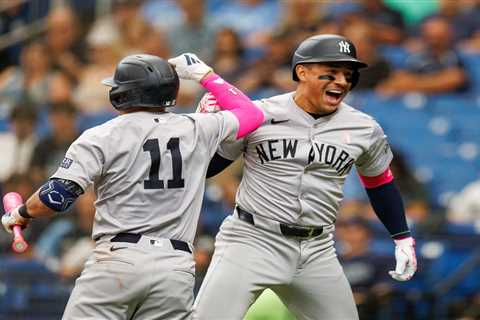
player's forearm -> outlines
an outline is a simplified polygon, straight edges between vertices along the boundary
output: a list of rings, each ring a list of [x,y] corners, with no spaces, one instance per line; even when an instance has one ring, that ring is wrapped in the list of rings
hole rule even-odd
[[[406,220],[402,198],[394,182],[390,169],[388,169],[379,176],[371,177],[360,176],[362,183],[364,186],[373,208],[376,214],[394,239],[398,239],[410,236],[410,232]]]
[[[55,211],[54,211],[48,207],[40,200],[39,195],[39,191],[37,191],[26,201],[24,206],[26,207],[19,211],[21,212],[21,213],[24,218],[28,218],[49,217],[55,214]]]
[[[220,108],[223,110],[227,110],[233,113],[239,121],[239,129],[237,134],[237,138],[242,138],[255,130],[264,122],[264,114],[250,99],[234,86],[225,81],[216,74],[212,73],[204,78],[201,83],[206,89],[214,95]]]
[[[62,212],[68,210],[75,201],[83,192],[82,188],[76,183],[70,180],[53,178],[45,182],[26,202],[24,208],[21,209],[20,214],[25,218],[49,217],[53,215],[57,212]]]

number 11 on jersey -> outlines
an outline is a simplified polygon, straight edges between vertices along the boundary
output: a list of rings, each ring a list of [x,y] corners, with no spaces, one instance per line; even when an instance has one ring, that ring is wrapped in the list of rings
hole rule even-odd
[[[150,153],[151,160],[151,164],[149,172],[149,176],[147,180],[144,180],[144,189],[164,189],[164,181],[159,179],[159,174],[161,159],[160,147],[158,139],[148,139],[143,146],[143,150]],[[179,137],[172,137],[168,142],[166,147],[170,151],[172,160],[172,169],[173,177],[174,178],[167,180],[167,189],[180,188],[184,188],[184,180],[182,177],[182,157],[179,146]]]

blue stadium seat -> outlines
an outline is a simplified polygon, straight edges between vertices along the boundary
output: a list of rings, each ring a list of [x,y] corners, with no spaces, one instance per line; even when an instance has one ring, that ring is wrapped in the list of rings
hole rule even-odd
[[[468,74],[470,82],[470,92],[478,92],[480,89],[480,55],[471,53],[464,52],[460,52],[460,57],[462,61],[466,67],[466,70]]]
[[[54,319],[59,319],[62,314],[71,290],[70,286],[66,286],[58,279],[57,275],[51,272],[42,264],[34,260],[17,259],[12,257],[3,257],[0,261],[0,285],[3,289],[0,294],[0,319],[29,319],[33,320]]]
[[[398,46],[388,45],[384,45],[378,48],[381,55],[382,56],[395,68],[398,69],[404,68],[405,64],[405,62],[409,54],[404,47]]]

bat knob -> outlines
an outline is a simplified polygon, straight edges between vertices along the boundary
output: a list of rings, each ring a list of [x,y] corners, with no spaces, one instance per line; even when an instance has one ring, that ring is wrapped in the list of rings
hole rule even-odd
[[[28,248],[28,244],[26,242],[22,241],[14,241],[16,242],[12,243],[12,247],[13,251],[17,253],[21,253],[25,252]]]

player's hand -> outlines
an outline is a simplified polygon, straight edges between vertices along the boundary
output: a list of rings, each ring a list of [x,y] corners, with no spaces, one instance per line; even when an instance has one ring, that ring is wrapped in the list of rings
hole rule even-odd
[[[203,95],[203,96],[197,106],[196,113],[208,113],[217,112],[221,110],[214,95],[208,92]]]
[[[399,240],[394,240],[396,245],[395,250],[396,266],[395,271],[389,271],[390,276],[394,279],[398,281],[406,281],[412,278],[417,268],[417,263],[415,251],[415,240],[411,237]]]
[[[23,229],[27,226],[31,219],[28,219],[23,217],[19,214],[18,210],[20,206],[19,206],[10,211],[10,212],[3,215],[1,220],[3,226],[8,233],[11,233],[14,225],[20,225]]]
[[[168,60],[169,63],[175,66],[176,71],[178,75],[181,79],[195,80],[195,81],[199,82],[209,73],[213,71],[212,68],[207,65],[202,61],[193,53],[185,53],[174,58]]]

